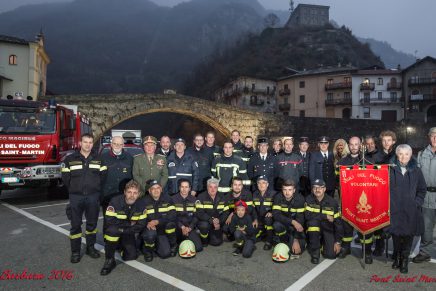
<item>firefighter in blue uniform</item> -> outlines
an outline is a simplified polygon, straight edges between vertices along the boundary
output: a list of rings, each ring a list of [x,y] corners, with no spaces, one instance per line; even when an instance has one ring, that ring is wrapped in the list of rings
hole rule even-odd
[[[219,180],[219,185],[218,192],[222,194],[228,194],[231,190],[231,182],[234,177],[240,177],[243,179],[243,183],[246,189],[250,189],[251,181],[248,177],[247,173],[246,164],[241,158],[241,157],[233,153],[233,145],[231,141],[225,141],[223,147],[223,154],[219,157],[214,160],[211,171],[213,176]]]
[[[316,179],[312,185],[312,194],[306,197],[305,214],[308,242],[308,251],[311,256],[311,262],[318,265],[320,257],[320,249],[323,248],[323,256],[328,259],[335,259],[341,250],[341,244],[343,232],[342,226],[342,222],[340,218],[338,202],[333,198],[325,194],[326,186],[324,180]]]
[[[137,258],[136,240],[135,235],[142,233],[146,225],[146,219],[147,217],[144,198],[139,198],[140,194],[140,185],[136,181],[132,180],[125,185],[124,195],[115,196],[109,203],[105,211],[106,227],[104,235],[105,243],[105,255],[106,259],[103,267],[101,271],[101,275],[107,275],[116,267],[115,258],[115,251],[120,246],[123,261],[134,260]]]
[[[201,252],[203,248],[200,237],[196,230],[197,230],[198,219],[196,215],[196,204],[197,198],[190,194],[191,190],[191,185],[189,180],[185,179],[180,179],[179,182],[179,193],[178,193],[171,197],[174,206],[176,211],[176,232],[178,244],[184,240],[188,239],[192,241],[195,246],[196,252]]]
[[[96,156],[92,151],[94,137],[88,133],[81,136],[80,146],[80,150],[66,157],[61,169],[63,181],[69,192],[69,204],[67,207],[67,215],[71,221],[70,237],[71,247],[71,263],[76,263],[80,262],[81,257],[80,253],[81,249],[82,226],[82,218],[84,213],[86,220],[86,254],[93,258],[100,258],[99,252],[95,249],[94,245],[96,241],[97,225],[99,210],[101,190],[101,185],[105,178],[107,167]]]
[[[203,192],[198,195],[198,200],[196,203],[196,214],[199,221],[198,223],[198,227],[203,246],[207,246],[209,244],[215,246],[221,245],[223,241],[223,233],[222,229],[225,221],[228,215],[228,207],[225,199],[222,194],[218,192],[219,180],[211,177],[207,182],[207,191]]]
[[[265,237],[265,243],[263,249],[265,250],[269,250],[272,248],[273,236],[273,220],[272,209],[274,198],[276,193],[273,189],[269,187],[268,177],[262,176],[257,177],[257,190],[253,194],[253,204],[255,208],[258,224],[256,237],[258,241],[259,240]]]
[[[156,252],[159,257],[166,258],[177,255],[176,224],[176,215],[175,208],[169,196],[167,195],[162,195],[162,188],[157,180],[151,180],[147,182],[149,187],[149,195],[145,197],[145,201],[147,213],[147,224],[143,234],[144,244],[144,258],[147,263],[153,260],[153,253]]]
[[[251,192],[243,187],[243,182],[242,178],[238,177],[234,177],[232,180],[232,190],[228,196],[226,202],[229,210],[229,214],[227,218],[223,227],[223,231],[231,242],[234,238],[230,231],[229,226],[234,215],[235,204],[239,201],[244,201],[247,205],[247,213],[251,218],[253,222],[254,227],[257,228],[258,224],[256,213],[253,204],[253,197]]]
[[[275,234],[280,242],[288,245],[291,251],[291,258],[298,258],[305,249],[305,238],[304,227],[305,223],[304,219],[305,203],[304,197],[300,193],[296,192],[296,185],[294,181],[290,180],[284,180],[282,187],[282,191],[275,196],[273,204],[273,220],[274,218],[273,226]]]

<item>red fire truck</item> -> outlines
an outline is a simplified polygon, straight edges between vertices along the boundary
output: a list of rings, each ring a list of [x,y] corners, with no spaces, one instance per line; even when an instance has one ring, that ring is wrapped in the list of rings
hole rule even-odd
[[[0,101],[0,191],[22,187],[30,187],[49,186],[49,195],[57,195],[61,189],[61,163],[66,155],[78,149],[81,134],[91,133],[91,124],[88,118],[77,111],[77,106],[65,105],[57,105],[55,101],[43,102],[28,100],[4,100]]]

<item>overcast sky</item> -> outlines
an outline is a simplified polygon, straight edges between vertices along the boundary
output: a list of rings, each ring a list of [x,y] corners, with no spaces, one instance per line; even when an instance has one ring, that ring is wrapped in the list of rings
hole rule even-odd
[[[296,6],[301,3],[327,5],[330,6],[330,18],[334,20],[340,25],[345,25],[351,28],[355,36],[368,37],[389,42],[394,48],[414,55],[417,50],[417,56],[422,57],[429,55],[436,57],[436,35],[435,30],[436,26],[434,22],[436,9],[436,0],[367,0],[363,1],[359,0],[310,0],[302,1],[294,0]],[[70,0],[0,0],[0,12],[2,12],[13,9],[21,5],[33,3],[62,2],[72,1]],[[289,0],[258,0],[265,8],[270,9],[289,10]],[[186,0],[151,0],[157,3],[161,3],[173,5]]]

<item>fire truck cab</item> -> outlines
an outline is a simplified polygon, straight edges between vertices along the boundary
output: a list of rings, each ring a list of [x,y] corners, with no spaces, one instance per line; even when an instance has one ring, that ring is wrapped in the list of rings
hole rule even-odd
[[[50,194],[56,194],[50,192],[59,191],[61,183],[61,163],[66,156],[79,148],[80,136],[85,133],[91,133],[91,124],[88,118],[77,111],[77,106],[63,105],[57,105],[55,101],[44,102],[28,100],[8,100],[0,99],[0,190],[11,189],[22,187],[29,187],[48,186]]]

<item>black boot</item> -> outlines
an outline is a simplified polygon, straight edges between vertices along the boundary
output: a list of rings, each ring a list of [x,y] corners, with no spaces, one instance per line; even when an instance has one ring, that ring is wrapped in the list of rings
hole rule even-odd
[[[309,250],[309,252],[311,256],[311,263],[314,264],[319,264],[320,252],[319,248],[314,250]]]
[[[176,245],[170,248],[170,255],[171,257],[175,257],[177,254],[177,245]]]
[[[110,258],[105,260],[103,268],[102,267],[100,275],[101,274],[103,276],[107,275],[116,267],[116,263],[114,258]]]
[[[87,246],[86,250],[86,254],[92,258],[96,259],[99,258],[100,258],[100,253],[93,247],[95,246]]]
[[[237,256],[241,254],[241,250],[240,247],[236,247],[234,251],[231,253],[235,256]]]
[[[373,259],[371,253],[367,254],[365,254],[365,264],[371,264],[373,263]]]
[[[264,245],[263,250],[271,250],[272,248],[272,244],[270,242],[266,242]]]
[[[70,261],[72,262],[70,263],[79,263],[81,259],[81,257],[80,252],[73,252],[71,255]]]
[[[392,257],[393,260],[392,269],[399,269],[401,264],[401,255],[398,253],[394,253]]]
[[[147,249],[144,253],[144,260],[147,262],[151,262],[153,259],[153,252],[148,250]]]
[[[408,272],[408,257],[404,257],[401,261],[400,266],[400,273],[407,274]]]
[[[375,248],[373,252],[373,255],[376,256],[382,256],[384,252],[385,248],[385,243],[383,239],[377,239],[375,243]]]
[[[351,254],[351,252],[350,248],[346,247],[342,247],[340,252],[338,256],[338,257],[342,259],[346,257],[347,255]]]

